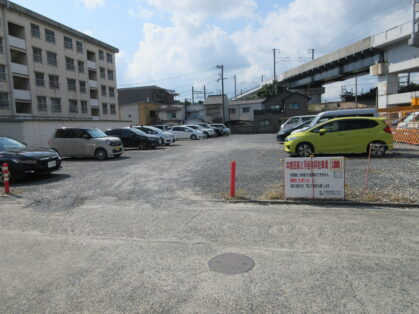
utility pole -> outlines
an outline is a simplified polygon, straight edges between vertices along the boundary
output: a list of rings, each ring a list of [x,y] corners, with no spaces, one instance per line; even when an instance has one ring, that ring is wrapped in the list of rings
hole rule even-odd
[[[418,0],[412,0],[412,31],[411,36],[408,42],[408,43],[410,46],[419,47],[419,37],[415,35],[417,30],[416,31],[418,21],[417,20],[417,5],[419,4]]]
[[[237,97],[236,84],[236,75],[234,75],[234,97],[236,98]]]
[[[315,49],[313,48],[309,49],[308,48],[308,52],[311,52],[312,58],[313,61],[314,59],[314,55]]]
[[[276,52],[277,50],[279,54],[280,53],[280,49],[273,48],[273,80],[276,81]]]
[[[261,78],[261,82],[265,81],[264,80],[264,77],[262,73]]]
[[[205,84],[203,88],[204,96],[204,102],[207,98],[206,91],[206,87]]]
[[[222,99],[222,109],[223,123],[225,123],[225,108],[224,91],[224,65],[217,65],[217,68],[220,69],[221,69],[221,85],[222,89],[221,93]]]
[[[194,98],[194,88],[192,85],[192,104],[194,104],[195,103]]]

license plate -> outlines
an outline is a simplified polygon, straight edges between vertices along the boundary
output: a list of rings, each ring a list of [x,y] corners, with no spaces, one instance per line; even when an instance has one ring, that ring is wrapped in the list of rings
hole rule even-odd
[[[49,161],[48,164],[48,168],[56,167],[56,162],[54,159],[53,161]]]
[[[120,145],[119,147],[118,145],[116,148],[115,146],[115,151],[120,151],[121,149]]]

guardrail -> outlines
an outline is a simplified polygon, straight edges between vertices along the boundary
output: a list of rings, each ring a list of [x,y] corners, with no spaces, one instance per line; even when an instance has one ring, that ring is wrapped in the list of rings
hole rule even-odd
[[[406,143],[410,144],[419,145],[419,129],[392,129],[393,139],[396,142]]]

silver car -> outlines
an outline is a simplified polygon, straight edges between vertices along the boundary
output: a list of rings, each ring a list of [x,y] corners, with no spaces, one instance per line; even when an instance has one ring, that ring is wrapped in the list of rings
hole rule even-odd
[[[147,134],[152,134],[160,137],[160,145],[165,145],[167,146],[176,142],[176,137],[172,132],[168,131],[164,131],[158,128],[151,126],[136,126],[132,127],[135,128],[144,132]]]
[[[100,130],[95,128],[61,128],[56,130],[49,142],[49,146],[56,151],[63,157],[94,157],[99,160],[103,160],[109,157],[119,157],[124,152],[124,148],[120,139],[116,137],[110,137]]]

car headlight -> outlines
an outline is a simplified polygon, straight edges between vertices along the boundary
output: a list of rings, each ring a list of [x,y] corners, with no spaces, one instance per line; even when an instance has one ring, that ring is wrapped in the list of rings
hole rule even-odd
[[[29,160],[24,160],[12,159],[13,162],[20,164],[32,165],[37,163],[37,160],[27,159]]]
[[[111,145],[111,141],[110,140],[106,140],[106,143],[109,145]]]
[[[298,139],[298,137],[289,137],[284,140],[286,141],[290,141]]]

